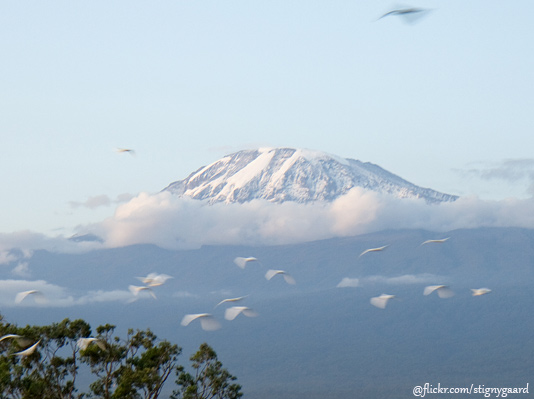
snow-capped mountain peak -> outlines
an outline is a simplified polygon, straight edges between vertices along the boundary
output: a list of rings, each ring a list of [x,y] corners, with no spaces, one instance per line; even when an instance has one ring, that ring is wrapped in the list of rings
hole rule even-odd
[[[423,198],[428,202],[454,201],[457,197],[414,185],[374,164],[339,157],[318,151],[288,148],[261,148],[254,150],[245,150],[228,155],[209,165],[202,167],[183,180],[174,182],[164,189],[176,195],[205,200],[211,203],[220,202],[245,202],[255,199],[263,199],[273,202],[293,201],[303,203],[313,201],[331,201],[346,193],[352,188],[357,187],[393,195],[400,198]]]

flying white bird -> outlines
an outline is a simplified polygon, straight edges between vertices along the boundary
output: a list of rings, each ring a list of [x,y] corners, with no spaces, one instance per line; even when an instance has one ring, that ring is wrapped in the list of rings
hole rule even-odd
[[[471,289],[472,293],[472,296],[479,296],[487,294],[491,292],[493,290],[486,288],[480,288],[478,289]]]
[[[243,269],[245,269],[246,265],[250,262],[257,262],[261,264],[257,258],[253,257],[237,257],[234,259],[234,263],[238,266]]]
[[[431,285],[433,286],[428,286],[424,288],[423,294],[425,295],[429,295],[435,291],[436,291],[439,297],[442,298],[449,298],[455,295],[454,294],[454,293],[448,286],[444,285]]]
[[[174,277],[164,274],[151,273],[144,277],[136,277],[142,282],[150,287],[153,287],[162,285],[169,279],[173,278]]]
[[[147,291],[154,299],[158,299],[157,298],[151,288],[146,286],[139,286],[129,285],[129,290],[136,296],[142,291]]]
[[[371,304],[379,308],[384,309],[390,299],[395,298],[395,295],[382,294],[381,296],[371,298],[370,301]]]
[[[78,339],[77,344],[78,347],[82,350],[86,350],[88,346],[92,343],[94,343],[99,346],[102,350],[106,350],[106,347],[103,341],[99,339],[93,337],[89,337],[87,338],[82,338]]]
[[[212,331],[221,328],[221,324],[210,314],[206,313],[202,313],[198,314],[188,314],[184,316],[181,322],[181,326],[186,326],[190,324],[193,320],[199,319],[202,329],[208,331]]]
[[[447,241],[451,237],[446,237],[448,238],[439,239],[435,239],[427,240],[420,244],[420,246],[430,243],[443,243]]]
[[[249,317],[256,317],[259,315],[255,311],[250,308],[243,306],[234,306],[227,309],[226,308],[225,315],[225,319],[228,320],[233,320],[241,313],[246,316]]]
[[[388,247],[388,245],[380,247],[377,248],[373,248],[367,249],[360,254],[359,257],[363,256],[365,254],[372,252],[377,252],[382,251]]]
[[[37,347],[40,342],[40,340],[28,348],[22,351],[14,353],[13,355],[23,357],[28,356],[34,353]]]
[[[24,299],[30,295],[34,295],[35,302],[40,303],[41,303],[45,302],[45,298],[44,294],[40,291],[36,290],[27,290],[29,291],[20,292],[16,295],[15,299],[15,303],[21,303]]]
[[[0,342],[6,339],[10,339],[21,338],[21,336],[16,334],[9,334],[5,335],[1,337],[0,338]]]
[[[295,285],[296,283],[294,279],[291,275],[286,272],[282,270],[276,270],[270,269],[266,272],[265,277],[267,280],[271,280],[271,278],[278,274],[281,274],[286,282],[286,283],[290,284]]]
[[[215,308],[224,303],[234,302],[238,302],[246,298],[248,296],[243,296],[241,297],[231,298],[225,299],[218,303],[215,307]]]
[[[28,345],[33,341],[28,338],[26,338],[16,334],[8,334],[1,337],[0,338],[0,342],[9,339],[13,339],[17,341],[18,345],[22,347]]]

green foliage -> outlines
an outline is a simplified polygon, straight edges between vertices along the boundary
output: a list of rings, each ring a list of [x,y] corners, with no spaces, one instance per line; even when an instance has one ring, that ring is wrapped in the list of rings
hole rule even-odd
[[[168,378],[174,372],[180,375],[184,368],[177,363],[181,348],[165,340],[159,340],[151,330],[129,330],[124,340],[115,334],[115,326],[107,324],[96,328],[96,334],[92,338],[98,340],[81,347],[77,344],[79,339],[91,337],[91,326],[83,320],[66,320],[46,326],[30,326],[20,327],[4,322],[0,315],[0,336],[4,337],[9,334],[15,334],[0,341],[0,398],[21,399],[158,399]],[[204,389],[208,388],[219,396],[206,396],[204,397],[229,398],[241,397],[239,385],[228,383],[235,380],[222,366],[211,348],[204,344],[198,352],[192,357],[193,365],[198,371],[196,384]],[[95,378],[90,385],[90,392],[80,393],[76,387],[76,382],[80,372],[90,372]],[[33,353],[23,356],[15,354],[40,341]],[[185,396],[189,398],[202,396]]]
[[[231,383],[237,379],[223,368],[214,350],[207,344],[203,343],[195,354],[191,356],[192,366],[194,370],[194,376],[186,371],[182,366],[177,367],[177,378],[176,383],[180,389],[173,392],[172,399],[236,399],[242,396],[240,384]]]

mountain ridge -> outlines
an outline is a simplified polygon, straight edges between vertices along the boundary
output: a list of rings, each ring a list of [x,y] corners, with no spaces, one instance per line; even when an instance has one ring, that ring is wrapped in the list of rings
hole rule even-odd
[[[290,148],[261,148],[253,150],[243,150],[228,155],[206,166],[201,167],[184,179],[173,182],[163,189],[177,196],[203,200],[213,203],[220,202],[231,203],[235,202],[242,203],[257,199],[262,199],[272,202],[292,201],[302,203],[317,201],[332,201],[357,187],[402,198],[421,198],[430,203],[435,203],[455,201],[458,197],[415,185],[388,171],[375,164],[347,158],[343,158],[320,151]]]

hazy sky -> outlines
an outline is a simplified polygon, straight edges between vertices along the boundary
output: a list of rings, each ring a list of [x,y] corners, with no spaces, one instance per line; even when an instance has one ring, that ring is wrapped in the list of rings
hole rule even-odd
[[[1,234],[25,230],[50,234],[71,234],[80,225],[99,221],[114,214],[117,205],[142,192],[155,193],[171,183],[233,151],[261,146],[308,148],[375,163],[417,185],[482,200],[530,197],[534,172],[534,54],[532,50],[534,3],[530,1],[423,1],[407,3],[432,10],[416,24],[406,24],[398,16],[376,19],[396,5],[388,1],[308,0],[96,1],[50,1],[1,2],[0,7],[0,152],[0,167],[2,180]],[[115,148],[134,148],[136,155],[116,153]]]

